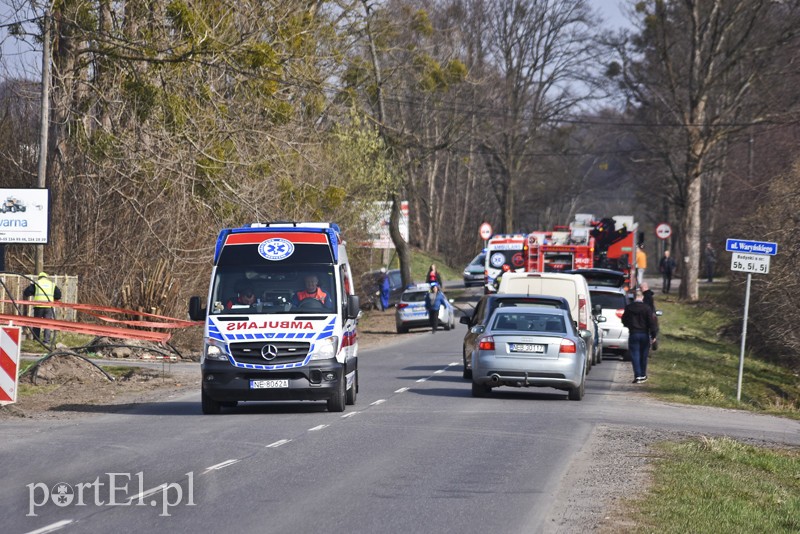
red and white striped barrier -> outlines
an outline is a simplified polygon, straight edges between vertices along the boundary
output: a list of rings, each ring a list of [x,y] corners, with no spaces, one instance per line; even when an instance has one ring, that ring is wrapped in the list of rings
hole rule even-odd
[[[21,328],[14,326],[0,326],[0,405],[16,403],[18,380],[18,376],[20,352]]]

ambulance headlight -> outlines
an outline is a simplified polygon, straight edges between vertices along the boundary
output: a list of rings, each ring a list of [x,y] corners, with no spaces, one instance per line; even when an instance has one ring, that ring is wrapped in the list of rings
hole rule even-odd
[[[311,360],[322,360],[335,358],[338,347],[338,336],[331,336],[317,342],[314,351],[311,355]]]
[[[204,350],[203,357],[210,360],[214,360],[227,361],[228,357],[223,348],[211,342],[205,344],[205,348]]]

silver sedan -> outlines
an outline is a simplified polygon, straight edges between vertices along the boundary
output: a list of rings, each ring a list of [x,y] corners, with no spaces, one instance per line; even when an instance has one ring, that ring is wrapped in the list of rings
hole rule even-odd
[[[489,394],[492,388],[503,386],[516,387],[549,387],[566,391],[570,400],[581,400],[584,394],[587,351],[584,340],[576,329],[568,313],[560,309],[549,309],[532,307],[498,308],[484,326],[474,326],[475,332],[479,335],[476,349],[472,353],[472,394],[476,397],[483,397]]]

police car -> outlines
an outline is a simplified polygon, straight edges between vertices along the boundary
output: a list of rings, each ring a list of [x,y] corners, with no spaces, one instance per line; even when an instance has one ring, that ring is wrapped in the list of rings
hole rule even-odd
[[[412,286],[406,289],[401,296],[400,301],[396,306],[395,316],[397,333],[406,333],[412,328],[430,328],[430,324],[428,312],[425,307],[425,297],[430,291],[430,285],[425,283]],[[439,312],[439,324],[445,331],[454,328],[455,322],[455,311],[451,302],[442,291],[446,305],[441,306]]]

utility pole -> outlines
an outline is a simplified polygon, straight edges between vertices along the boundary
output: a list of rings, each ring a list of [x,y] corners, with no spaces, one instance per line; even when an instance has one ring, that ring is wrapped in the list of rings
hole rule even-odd
[[[48,154],[49,110],[51,65],[51,40],[50,36],[51,26],[50,10],[49,3],[46,3],[44,9],[42,66],[40,136],[39,156],[37,178],[37,188],[46,188],[47,158]],[[35,274],[44,270],[44,244],[36,245],[35,256]]]

